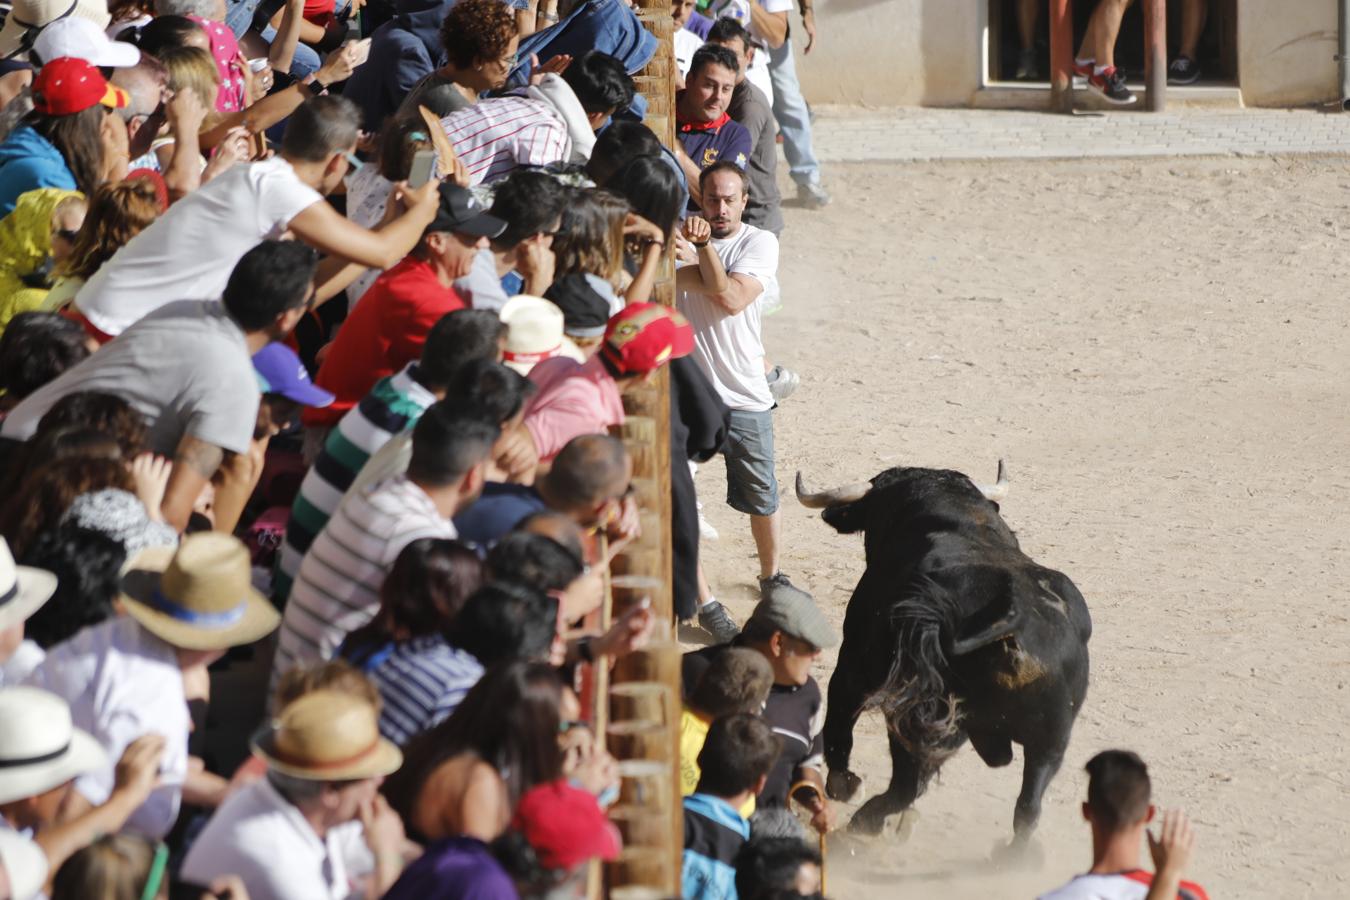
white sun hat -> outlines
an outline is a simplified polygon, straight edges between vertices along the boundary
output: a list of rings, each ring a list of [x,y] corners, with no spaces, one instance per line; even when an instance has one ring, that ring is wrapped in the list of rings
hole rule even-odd
[[[46,691],[30,687],[0,688],[0,804],[36,796],[64,784],[80,775],[109,765],[107,754],[98,742],[89,734],[73,727],[69,707],[63,699]]]
[[[0,537],[0,629],[5,629],[24,622],[50,598],[57,586],[57,578],[52,573],[34,568],[16,565],[7,542]]]

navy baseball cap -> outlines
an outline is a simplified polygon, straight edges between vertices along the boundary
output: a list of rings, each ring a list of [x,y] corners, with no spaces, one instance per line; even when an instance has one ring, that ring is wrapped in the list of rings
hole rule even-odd
[[[314,385],[301,361],[289,347],[279,343],[271,343],[253,356],[253,364],[258,378],[260,390],[264,393],[278,394],[306,407],[327,407],[334,401],[335,395]]]

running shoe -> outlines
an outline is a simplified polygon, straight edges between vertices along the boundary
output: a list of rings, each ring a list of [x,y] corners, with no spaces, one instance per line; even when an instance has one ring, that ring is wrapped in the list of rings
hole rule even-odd
[[[1072,73],[1071,80],[1075,88],[1085,87],[1093,74],[1094,63],[1090,61],[1086,63],[1079,63],[1076,58],[1072,64]]]
[[[740,634],[740,630],[721,603],[714,600],[700,607],[697,614],[697,620],[700,627],[713,636],[716,642],[720,644],[728,643],[736,638]]]
[[[1195,61],[1182,55],[1171,63],[1168,73],[1168,83],[1172,85],[1181,86],[1193,84],[1200,78],[1201,72]]]
[[[1109,67],[1099,74],[1094,73],[1088,80],[1088,89],[1114,105],[1129,105],[1135,103],[1137,99],[1128,88],[1124,77],[1116,67]]]
[[[1039,74],[1036,52],[1033,47],[1019,51],[1017,68],[1015,74],[1015,80],[1024,81],[1035,80]]]

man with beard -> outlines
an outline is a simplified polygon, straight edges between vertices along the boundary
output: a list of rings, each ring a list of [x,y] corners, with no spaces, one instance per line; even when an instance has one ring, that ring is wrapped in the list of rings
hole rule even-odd
[[[701,173],[720,162],[732,163],[743,169],[748,165],[753,139],[744,126],[731,119],[727,111],[739,76],[739,64],[734,52],[722,46],[707,44],[694,54],[686,80],[686,88],[676,95],[676,109],[679,143],[677,157],[688,181],[691,196],[690,209],[696,211],[701,205],[699,186]]]
[[[458,535],[450,519],[474,501],[482,491],[489,454],[499,434],[498,425],[454,414],[444,400],[429,407],[413,428],[411,460],[406,473],[348,494],[304,555],[285,610],[274,666],[274,678],[296,665],[332,658],[345,635],[369,622],[379,608],[379,590],[395,559],[407,544],[420,538],[454,539]]]
[[[759,558],[761,592],[789,580],[778,570],[780,522],[775,472],[772,410],[775,404],[765,374],[760,310],[777,299],[778,241],[771,232],[743,223],[742,216],[749,196],[746,172],[730,161],[720,161],[701,174],[702,209],[707,222],[693,217],[686,224],[684,237],[695,246],[698,263],[677,269],[678,305],[695,330],[694,357],[730,411],[728,438],[724,454],[727,470],[729,506],[749,515]],[[702,623],[712,601],[705,585],[700,585]]]

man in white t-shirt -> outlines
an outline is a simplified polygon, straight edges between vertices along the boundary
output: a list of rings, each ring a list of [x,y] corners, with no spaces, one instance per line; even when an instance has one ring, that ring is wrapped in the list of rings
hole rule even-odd
[[[696,248],[697,262],[677,269],[678,307],[695,329],[694,357],[731,412],[725,453],[729,506],[749,515],[759,560],[761,591],[789,581],[779,570],[780,521],[777,484],[774,471],[773,400],[765,374],[761,321],[761,308],[776,301],[780,289],[776,277],[779,250],[777,238],[769,232],[741,222],[748,197],[748,180],[743,170],[731,161],[720,161],[701,172],[702,209],[707,222],[692,217],[686,225],[685,236]],[[701,585],[700,622],[721,639],[726,626],[705,585]]]
[[[1040,897],[1046,900],[1209,900],[1206,891],[1197,884],[1180,879],[1193,847],[1193,836],[1184,811],[1168,810],[1158,839],[1146,831],[1156,811],[1151,804],[1151,785],[1146,765],[1136,753],[1110,749],[1097,754],[1086,764],[1089,780],[1087,801],[1083,804],[1083,816],[1092,826],[1093,864],[1089,871],[1070,880],[1067,884]],[[1151,874],[1140,867],[1142,844],[1146,834],[1157,871]]]
[[[218,300],[235,263],[261,240],[278,238],[289,232],[331,258],[323,262],[316,279],[318,303],[335,295],[368,267],[389,268],[415,247],[437,210],[439,198],[435,179],[417,190],[400,186],[405,212],[371,231],[344,218],[324,200],[347,174],[356,145],[359,114],[354,104],[337,96],[311,98],[291,115],[279,155],[265,161],[236,166],[178,202],[123,247],[89,279],[73,300],[77,310],[103,339],[116,336],[145,315],[174,300]]]

